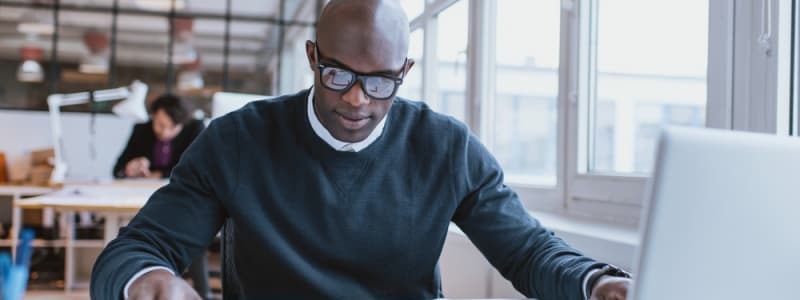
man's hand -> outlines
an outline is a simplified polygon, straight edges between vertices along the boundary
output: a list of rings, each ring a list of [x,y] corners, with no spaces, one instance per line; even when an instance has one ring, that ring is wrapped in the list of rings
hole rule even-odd
[[[146,177],[150,176],[150,169],[149,171],[150,164],[149,160],[145,157],[138,157],[133,159],[126,164],[125,173],[126,177]]]
[[[157,300],[180,299],[185,299],[200,300],[202,299],[190,285],[180,277],[176,277],[166,270],[154,270],[138,278],[130,285],[128,299],[133,300]]]
[[[627,294],[632,281],[628,278],[605,275],[598,279],[590,294],[591,296],[590,300],[623,300],[627,299]]]

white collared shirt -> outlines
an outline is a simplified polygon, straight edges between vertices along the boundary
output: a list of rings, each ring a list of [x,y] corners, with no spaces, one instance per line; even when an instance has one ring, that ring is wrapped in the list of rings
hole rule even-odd
[[[369,146],[371,144],[382,134],[388,114],[380,121],[372,132],[363,141],[352,143],[340,141],[331,135],[330,133],[319,120],[315,112],[313,103],[314,93],[314,89],[313,87],[309,90],[309,94],[307,102],[307,109],[308,119],[314,132],[318,136],[334,149],[338,151],[358,152]]]

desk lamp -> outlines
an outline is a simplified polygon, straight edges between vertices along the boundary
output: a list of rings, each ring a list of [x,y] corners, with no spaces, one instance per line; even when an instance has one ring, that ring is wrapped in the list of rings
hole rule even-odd
[[[53,143],[54,147],[54,168],[51,174],[50,181],[51,184],[60,184],[64,182],[68,167],[63,156],[63,144],[60,115],[60,107],[64,106],[80,104],[92,102],[99,102],[125,99],[112,108],[113,113],[121,117],[132,119],[137,123],[147,121],[149,117],[146,109],[145,102],[148,86],[144,83],[135,79],[130,86],[113,89],[101,90],[68,94],[51,94],[47,99],[49,110]]]

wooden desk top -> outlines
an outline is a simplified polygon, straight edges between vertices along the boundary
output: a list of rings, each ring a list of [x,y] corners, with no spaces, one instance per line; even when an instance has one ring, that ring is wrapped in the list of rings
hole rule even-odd
[[[51,187],[38,186],[24,185],[0,185],[0,195],[13,196],[13,195],[28,196],[33,196],[47,194],[58,189]]]
[[[39,196],[15,201],[14,205],[23,208],[38,208],[49,207],[59,210],[80,210],[103,211],[122,211],[137,212],[146,202],[152,193],[166,183],[166,181],[139,180],[131,181],[126,180],[106,183],[68,184],[61,189]]]

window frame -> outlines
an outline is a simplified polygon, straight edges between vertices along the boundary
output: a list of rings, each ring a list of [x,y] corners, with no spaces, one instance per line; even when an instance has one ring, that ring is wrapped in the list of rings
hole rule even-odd
[[[795,136],[800,136],[800,108],[800,1],[794,0],[792,2],[791,29],[791,67],[792,69],[791,74],[790,95],[791,93],[790,112],[790,130],[789,134]]]
[[[797,117],[790,120],[791,110],[798,117],[798,90],[791,90],[792,82],[798,82],[799,63],[791,60],[792,54],[799,58],[800,49],[790,47],[793,35],[798,40],[800,29],[791,32],[792,8],[798,14],[797,2],[766,0],[750,1],[708,0],[709,4],[706,116],[706,127],[712,128],[788,134],[791,127],[796,134],[800,126]],[[544,186],[521,182],[506,182],[517,192],[525,206],[530,210],[552,212],[569,216],[585,217],[633,226],[638,224],[648,177],[643,175],[584,172],[578,170],[588,170],[589,138],[585,128],[591,124],[588,95],[595,80],[592,73],[586,72],[595,62],[584,58],[591,57],[595,47],[587,47],[586,43],[595,42],[592,7],[599,0],[561,0],[560,42],[557,107],[557,178],[555,186]],[[458,1],[469,1],[469,31],[467,68],[466,121],[471,130],[482,139],[490,151],[494,146],[490,136],[494,130],[495,92],[495,46],[494,39],[497,16],[496,1],[468,0],[428,0],[420,16],[410,22],[411,30],[423,30],[423,99],[434,99],[438,96],[436,44],[438,32],[437,15]],[[767,24],[774,30],[767,40],[772,52],[767,56],[757,41]],[[789,97],[795,98],[793,108]]]

